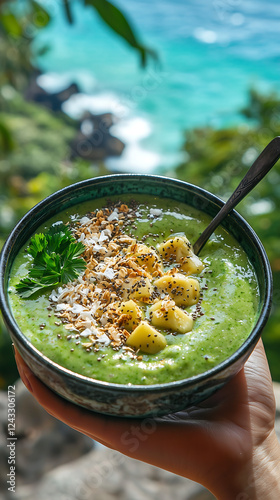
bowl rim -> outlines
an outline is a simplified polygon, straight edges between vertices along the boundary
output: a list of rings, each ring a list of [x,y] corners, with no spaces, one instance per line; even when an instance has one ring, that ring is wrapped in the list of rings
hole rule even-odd
[[[49,206],[55,198],[63,198],[74,189],[75,191],[93,183],[105,183],[114,180],[127,181],[132,180],[149,179],[154,182],[160,182],[167,183],[190,189],[198,194],[203,195],[211,202],[221,207],[226,203],[222,199],[203,188],[181,180],[153,174],[118,173],[90,178],[67,186],[49,195],[34,206],[21,218],[12,230],[3,246],[0,256],[0,306],[7,328],[12,331],[16,339],[21,343],[27,351],[31,351],[37,360],[60,375],[76,379],[94,388],[104,389],[108,388],[126,392],[136,392],[143,393],[149,391],[157,392],[170,391],[176,388],[198,385],[204,381],[223,371],[248,352],[254,347],[261,335],[262,330],[268,319],[272,300],[272,273],[269,261],[263,245],[258,236],[249,224],[236,210],[232,210],[228,216],[232,217],[240,223],[249,231],[262,262],[266,285],[264,299],[259,312],[257,321],[248,337],[236,351],[222,362],[206,371],[188,378],[167,382],[147,385],[133,384],[121,384],[104,381],[85,376],[64,367],[53,361],[37,349],[23,333],[14,318],[9,304],[7,291],[5,289],[5,271],[11,250],[17,238],[32,216],[45,207]],[[47,216],[44,220],[48,220],[52,216]],[[41,221],[38,226],[42,225]]]

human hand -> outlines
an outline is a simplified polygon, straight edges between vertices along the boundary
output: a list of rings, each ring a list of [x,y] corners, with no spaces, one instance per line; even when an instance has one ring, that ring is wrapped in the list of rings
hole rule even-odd
[[[93,439],[124,454],[194,480],[202,484],[221,499],[250,500],[264,498],[268,500],[279,498],[280,480],[279,464],[280,456],[279,445],[274,431],[275,403],[270,373],[262,342],[260,341],[242,370],[225,386],[209,399],[194,407],[168,416],[152,419],[133,419],[112,417],[98,414],[79,407],[57,396],[36,378],[16,351],[16,359],[22,380],[38,401],[50,414]]]

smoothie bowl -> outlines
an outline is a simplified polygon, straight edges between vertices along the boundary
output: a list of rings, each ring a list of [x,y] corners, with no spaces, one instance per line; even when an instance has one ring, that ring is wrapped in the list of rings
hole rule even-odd
[[[271,299],[271,271],[267,257],[259,239],[243,218],[233,211],[210,239],[198,257],[193,253],[192,244],[224,203],[209,192],[184,182],[159,176],[120,174],[86,180],[58,191],[38,204],[24,216],[12,232],[1,253],[1,275],[0,296],[2,312],[13,342],[32,371],[50,388],[63,397],[88,409],[115,416],[143,417],[167,414],[194,405],[213,394],[240,370],[257,343],[269,314]]]

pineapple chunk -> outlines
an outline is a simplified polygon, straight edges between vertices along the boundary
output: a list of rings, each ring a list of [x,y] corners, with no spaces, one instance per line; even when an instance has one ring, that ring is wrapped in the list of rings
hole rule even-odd
[[[183,305],[184,306],[190,306],[198,302],[199,299],[200,289],[199,283],[196,279],[184,276],[183,274],[177,273],[172,274],[166,274],[154,282],[154,286],[166,293],[172,298],[177,306]]]
[[[193,274],[197,274],[201,273],[205,266],[204,265],[200,259],[194,254],[190,256],[186,257],[182,257],[180,260],[180,269],[186,273],[188,275]]]
[[[142,318],[142,312],[140,308],[133,300],[130,300],[122,303],[119,309],[121,314],[120,318],[122,326],[128,330],[134,330],[135,328],[141,320]]]
[[[181,257],[184,257],[192,254],[193,253],[191,244],[187,238],[182,236],[175,236],[167,240],[158,245],[157,248],[161,256],[165,261],[170,259],[174,260],[179,261]]]
[[[161,276],[163,273],[163,269],[161,261],[159,257],[153,248],[143,244],[137,244],[131,245],[128,249],[128,254],[136,263],[148,273],[150,277],[155,276]]]
[[[186,237],[181,237],[177,236],[169,239],[162,243],[157,247],[160,254],[164,261],[168,263],[175,262],[179,264],[179,268],[187,274],[197,274],[201,272],[204,268],[204,264],[200,260],[193,252],[192,245]]]
[[[140,276],[136,278],[129,278],[124,281],[122,285],[122,289],[123,295],[124,300],[135,299],[144,302],[150,303],[152,299],[151,300],[151,296],[153,292],[153,288],[149,278],[144,277]]]
[[[164,329],[169,329],[179,333],[186,333],[192,330],[193,324],[193,318],[184,311],[175,305],[175,301],[168,299],[166,300],[158,301],[150,307],[150,317],[152,325]]]
[[[164,335],[159,332],[151,326],[146,321],[142,321],[135,329],[128,338],[126,342],[126,345],[139,349],[143,352],[151,354],[157,353],[163,349],[167,343]]]

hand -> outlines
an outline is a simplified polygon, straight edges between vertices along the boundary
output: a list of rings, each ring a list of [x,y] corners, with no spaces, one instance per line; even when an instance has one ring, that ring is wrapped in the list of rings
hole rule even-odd
[[[275,403],[271,378],[262,342],[260,341],[242,370],[225,386],[212,397],[200,404],[187,410],[159,418],[139,420],[106,416],[83,409],[57,396],[36,378],[16,351],[16,360],[22,380],[38,401],[50,414],[93,439],[124,454],[194,480],[202,484],[221,499],[248,500],[266,498],[266,500],[280,498],[280,473],[279,468],[280,456],[279,445],[274,431]]]

